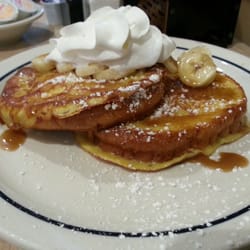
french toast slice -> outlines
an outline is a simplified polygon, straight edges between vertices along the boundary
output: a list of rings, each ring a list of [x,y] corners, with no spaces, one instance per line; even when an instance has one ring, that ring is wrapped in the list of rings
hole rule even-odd
[[[51,70],[47,72],[40,72],[31,67],[26,67],[21,69],[14,75],[7,82],[0,97],[0,118],[9,128],[16,129],[29,129],[56,130],[87,131],[103,128],[123,122],[140,118],[151,112],[160,101],[164,95],[162,79],[163,73],[161,64],[156,66],[137,71],[132,74],[117,80],[97,80],[90,77],[84,78],[77,76],[73,71],[65,73],[59,73],[55,70]]]
[[[199,88],[195,88],[185,85],[178,79],[168,77],[165,86],[165,96],[163,101],[154,111],[154,112],[142,120],[133,122],[123,123],[117,126],[87,134],[79,133],[76,136],[78,142],[81,147],[88,152],[99,158],[133,170],[152,171],[163,169],[200,153],[203,153],[208,155],[215,151],[220,145],[234,141],[245,134],[246,130],[246,122],[245,115],[247,107],[247,99],[243,90],[239,84],[227,75],[217,72],[215,80],[210,85]]]

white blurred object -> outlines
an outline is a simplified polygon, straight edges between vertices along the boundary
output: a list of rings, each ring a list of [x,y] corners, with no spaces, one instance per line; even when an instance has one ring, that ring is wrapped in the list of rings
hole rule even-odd
[[[48,22],[49,25],[56,26],[62,26],[70,24],[70,19],[69,8],[66,0],[42,0],[41,3],[44,7]]]
[[[16,20],[18,16],[18,10],[16,6],[11,2],[6,0],[0,0],[0,25],[3,24],[11,22],[16,21]]]
[[[21,39],[21,38],[26,31],[27,31],[34,21],[42,16],[44,12],[44,8],[42,8],[39,4],[37,12],[29,17],[13,22],[0,25],[0,49],[2,45],[3,46],[7,46],[14,43]]]
[[[123,0],[83,0],[83,7],[84,19],[86,19],[91,13],[97,9],[105,6],[109,6],[114,8],[118,8],[119,7],[123,4]]]
[[[12,3],[17,7],[19,12],[18,17],[19,20],[23,19],[32,15],[37,12],[38,8],[38,5],[31,0],[11,0]]]
[[[91,13],[95,10],[101,7],[108,6],[115,8],[118,8],[120,5],[120,0],[101,0],[103,1],[97,0],[89,0],[90,10]]]

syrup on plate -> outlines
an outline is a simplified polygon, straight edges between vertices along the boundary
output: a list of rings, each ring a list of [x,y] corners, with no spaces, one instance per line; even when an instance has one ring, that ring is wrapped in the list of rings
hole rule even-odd
[[[233,168],[238,167],[247,167],[249,162],[248,159],[241,155],[236,153],[228,152],[222,152],[220,153],[220,157],[218,160],[214,160],[203,154],[200,154],[191,159],[190,162],[200,163],[204,166],[213,169],[220,169],[225,172],[228,172],[233,170]]]
[[[20,130],[15,130],[7,129],[9,130],[5,130],[0,136],[0,149],[2,149],[8,151],[14,151],[18,149],[25,141],[27,136],[25,132]]]
[[[228,172],[233,170],[233,168],[238,167],[247,167],[249,163],[248,159],[243,156],[236,153],[228,152],[221,152],[220,154],[220,158],[217,160],[211,159],[210,157],[203,154],[200,154],[196,156],[189,160],[189,162],[200,163],[204,166],[213,169],[220,169],[225,172]],[[3,132],[0,136],[0,149],[2,149],[8,151],[14,151],[18,149],[21,145],[23,145],[26,139],[27,135],[24,131],[18,130],[14,130],[8,129]]]

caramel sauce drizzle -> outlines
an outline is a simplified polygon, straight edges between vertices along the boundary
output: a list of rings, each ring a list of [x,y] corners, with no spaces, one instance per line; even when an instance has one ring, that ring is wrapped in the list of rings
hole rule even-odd
[[[7,129],[9,130],[5,130],[0,136],[0,149],[8,151],[13,151],[17,150],[20,146],[24,144],[25,141],[27,136],[25,132],[20,130],[16,131],[16,130]]]
[[[222,152],[220,153],[220,157],[218,160],[214,160],[203,154],[200,154],[196,156],[189,160],[189,162],[197,163],[201,163],[202,165],[211,169],[220,169],[225,172],[229,172],[233,170],[233,168],[238,167],[247,167],[249,163],[248,159],[241,155],[234,153],[226,152]],[[19,131],[8,129],[3,132],[0,136],[0,149],[8,151],[14,151],[18,149],[21,145],[23,145],[26,139],[27,135],[24,131],[18,130]]]
[[[220,157],[218,160],[214,160],[203,154],[200,154],[190,159],[190,162],[199,163],[203,164],[202,165],[211,169],[220,169],[224,172],[228,172],[232,171],[235,167],[239,167],[244,168],[242,167],[247,167],[249,162],[248,159],[243,156],[236,153],[226,152],[222,152],[220,153]]]

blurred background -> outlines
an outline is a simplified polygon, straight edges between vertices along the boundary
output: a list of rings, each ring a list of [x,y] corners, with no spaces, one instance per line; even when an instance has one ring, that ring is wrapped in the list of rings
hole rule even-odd
[[[171,36],[201,41],[206,42],[224,47],[228,47],[236,40],[250,45],[250,0],[211,0],[209,1],[193,0],[112,0],[67,0],[70,7],[70,12],[75,14],[71,16],[71,22],[73,22],[84,19],[93,11],[98,8],[107,5],[117,7],[120,5],[135,5],[143,9],[149,16],[152,24],[157,26],[164,32]],[[83,11],[81,11],[81,4]]]
[[[250,30],[250,0],[212,0],[208,1],[192,0],[187,1],[183,0],[125,0],[124,4],[136,5],[144,9],[150,17],[152,23],[160,27],[163,32],[166,32],[169,36],[173,36],[206,42],[221,46],[226,47],[232,43],[235,35],[241,40],[246,40],[249,44]]]

